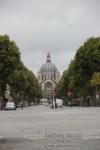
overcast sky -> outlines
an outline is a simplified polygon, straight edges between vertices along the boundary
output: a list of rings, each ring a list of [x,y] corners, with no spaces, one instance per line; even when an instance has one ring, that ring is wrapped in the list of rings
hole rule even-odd
[[[86,39],[92,36],[100,36],[100,0],[0,0],[0,34],[8,34],[12,40],[14,40],[18,46],[21,52],[21,56],[22,60],[26,66],[36,74],[39,69],[43,63],[45,63],[48,50],[51,54],[52,62],[57,66],[58,70],[62,73],[67,67],[69,63],[73,58],[75,54],[77,49],[83,44]]]

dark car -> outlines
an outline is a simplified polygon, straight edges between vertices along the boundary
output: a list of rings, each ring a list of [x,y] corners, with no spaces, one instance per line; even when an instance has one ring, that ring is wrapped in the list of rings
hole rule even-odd
[[[76,103],[74,102],[70,102],[66,105],[71,106],[80,106]]]

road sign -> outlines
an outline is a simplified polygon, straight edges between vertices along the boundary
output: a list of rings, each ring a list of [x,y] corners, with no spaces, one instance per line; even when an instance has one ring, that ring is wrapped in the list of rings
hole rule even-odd
[[[68,91],[67,94],[67,96],[72,96],[72,92],[70,91]]]
[[[99,99],[99,93],[96,94],[96,99]]]
[[[56,96],[56,93],[54,89],[51,93],[51,97],[52,95],[53,97]]]

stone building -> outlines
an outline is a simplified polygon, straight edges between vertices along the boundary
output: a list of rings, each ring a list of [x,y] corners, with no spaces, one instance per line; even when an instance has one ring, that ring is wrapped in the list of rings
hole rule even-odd
[[[43,64],[38,72],[37,76],[38,78],[38,80],[42,88],[43,93],[43,97],[45,98],[49,98],[51,95],[52,90],[54,90],[56,86],[56,85],[58,82],[60,78],[60,72],[58,71],[56,66],[51,61],[50,55],[48,52],[47,57],[47,59],[45,63]]]

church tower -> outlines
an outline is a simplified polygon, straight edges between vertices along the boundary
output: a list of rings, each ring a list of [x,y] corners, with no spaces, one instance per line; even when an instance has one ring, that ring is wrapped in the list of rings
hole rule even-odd
[[[38,78],[38,80],[42,88],[43,93],[43,97],[45,98],[49,98],[51,95],[52,90],[54,90],[56,86],[56,85],[58,82],[60,78],[60,73],[57,69],[55,65],[55,63],[54,65],[51,61],[50,53],[48,51],[46,62],[43,64],[38,72],[37,76]]]

